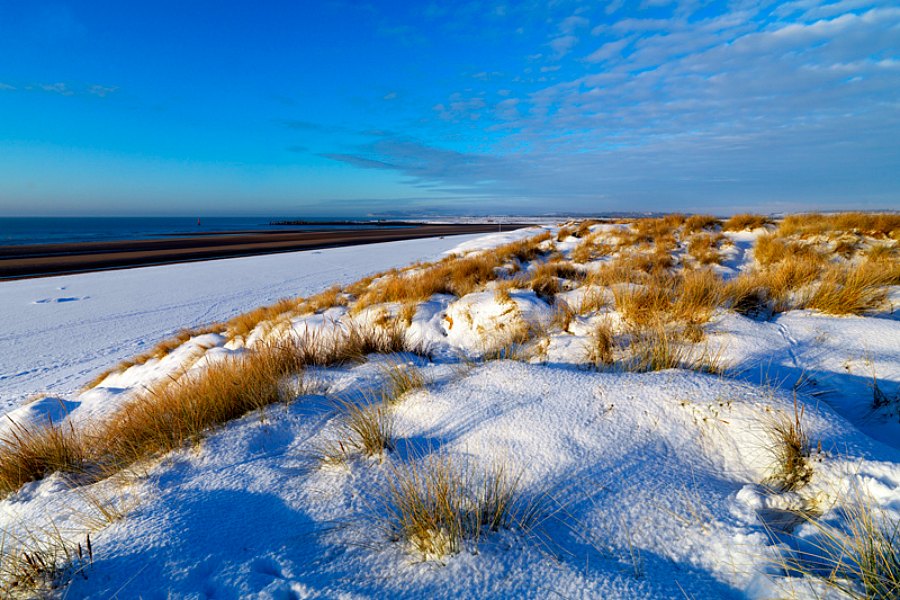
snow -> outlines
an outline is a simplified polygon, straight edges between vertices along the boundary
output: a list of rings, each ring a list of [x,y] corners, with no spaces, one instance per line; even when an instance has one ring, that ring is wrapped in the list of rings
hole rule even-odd
[[[419,304],[405,333],[408,344],[430,356],[372,356],[362,364],[309,370],[315,389],[287,404],[276,405],[223,426],[194,447],[181,449],[117,477],[79,488],[53,474],[0,501],[0,529],[20,534],[48,522],[75,538],[96,515],[97,500],[128,508],[128,515],[93,533],[95,563],[64,591],[69,597],[234,598],[494,597],[499,598],[728,598],[817,597],[817,583],[783,574],[779,557],[818,532],[795,514],[814,505],[830,523],[850,489],[863,488],[890,518],[900,518],[900,418],[872,412],[873,377],[890,397],[900,392],[900,322],[891,314],[843,317],[793,310],[762,321],[720,309],[704,327],[708,350],[721,358],[725,376],[680,369],[643,373],[588,369],[584,359],[597,323],[621,326],[609,289],[584,287],[560,293],[558,299],[575,308],[596,293],[608,301],[595,312],[574,316],[567,329],[551,331],[545,346],[516,360],[481,360],[526,326],[549,332],[556,309],[528,289],[488,289],[463,296],[437,295]],[[430,455],[484,467],[503,463],[518,475],[522,497],[540,507],[535,527],[494,532],[452,556],[426,562],[390,534],[383,491],[401,466]],[[163,331],[166,314],[196,325],[212,318],[196,311],[215,296],[216,275],[180,295],[170,308],[159,301],[154,286],[185,284],[184,268],[246,274],[246,303],[237,292],[217,308],[217,319],[289,293],[305,294],[392,266],[449,253],[478,252],[540,231],[533,229],[466,240],[437,240],[346,249],[340,260],[357,262],[323,274],[325,259],[337,261],[336,250],[313,256],[279,256],[277,264],[184,265],[158,268],[139,280],[97,279],[100,274],[72,276],[73,295],[94,295],[113,307],[112,285],[146,285],[147,308],[131,317],[136,331]],[[385,303],[354,313],[343,306],[294,317],[280,330],[261,325],[243,340],[210,333],[189,339],[167,355],[110,375],[96,387],[23,404],[8,414],[19,423],[35,424],[48,415],[80,425],[108,415],[143,387],[253,346],[267,336],[334,336],[354,323],[372,325],[401,307]],[[356,397],[382,384],[386,368],[416,364],[428,383],[391,405],[396,447],[381,457],[354,457],[337,466],[317,459],[340,420],[329,397]],[[774,462],[771,422],[792,417],[798,405],[813,448],[811,481],[800,490],[778,492],[765,486]],[[61,389],[108,364],[100,351],[82,360],[46,332],[47,356],[60,355],[64,372],[3,381],[23,394],[41,381]],[[733,242],[723,267],[731,275],[747,267],[753,241],[760,231],[726,234]],[[91,338],[117,357],[131,353],[113,328]],[[569,238],[555,247],[566,255],[577,245]],[[82,353],[90,353],[90,340],[72,340]],[[595,226],[593,230],[613,236],[617,228]],[[71,317],[87,328],[87,312]],[[36,329],[34,324],[18,329],[24,338]],[[291,281],[270,282],[292,271]]]

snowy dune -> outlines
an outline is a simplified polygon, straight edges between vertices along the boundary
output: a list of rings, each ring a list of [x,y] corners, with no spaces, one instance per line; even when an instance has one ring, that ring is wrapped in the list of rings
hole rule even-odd
[[[900,516],[900,424],[895,407],[873,412],[873,374],[887,397],[900,399],[900,322],[889,307],[866,316],[832,316],[808,309],[755,318],[720,308],[704,324],[699,350],[717,359],[724,375],[679,368],[640,372],[586,365],[596,326],[609,322],[617,333],[623,321],[611,288],[587,285],[558,291],[555,302],[582,308],[596,294],[605,299],[559,323],[558,309],[530,288],[491,284],[460,297],[441,293],[417,304],[404,333],[405,345],[428,354],[371,355],[364,363],[307,370],[308,393],[227,424],[202,441],[99,483],[75,487],[58,474],[29,483],[0,503],[0,528],[17,537],[52,526],[74,543],[92,530],[94,561],[63,590],[68,597],[221,598],[448,597],[483,598],[846,598],[812,577],[785,573],[784,560],[815,545],[822,526],[839,525],[852,490],[864,490],[873,506],[894,523]],[[395,535],[384,504],[385,490],[404,467],[430,456],[445,456],[481,468],[501,463],[518,475],[521,497],[539,507],[534,527],[500,529],[450,555],[426,560]],[[404,307],[388,302],[353,311],[343,305],[258,326],[245,337],[208,333],[190,339],[164,357],[111,374],[93,389],[27,404],[9,413],[18,423],[38,424],[49,415],[82,426],[108,417],[154,382],[203,370],[228,356],[240,356],[270,338],[309,340],[340,334],[354,322],[375,326]],[[392,255],[394,244],[372,257],[370,247],[345,250],[359,262],[335,272],[308,255],[309,274],[253,291],[250,300],[220,281],[229,265],[204,276],[218,284],[197,285],[201,299],[184,288],[179,304],[135,314],[133,324],[159,333],[219,318],[285,295],[304,294],[387,267],[446,253],[476,253],[537,233],[535,229],[478,238],[404,243],[420,254]],[[357,399],[382,386],[395,368],[420,370],[427,384],[404,395],[388,408],[395,438],[392,450],[376,456],[351,455],[337,464],[323,463],[322,454],[343,430],[334,397]],[[793,418],[797,408],[812,449],[808,460],[812,476],[796,489],[774,489],[770,483],[778,452],[771,423]],[[89,365],[67,349],[69,374],[43,376],[61,389],[137,349],[134,330],[120,340],[115,329],[95,334],[115,359],[97,353]],[[725,234],[718,274],[732,279],[751,265],[759,230]],[[554,238],[542,246],[568,261],[580,242],[547,225]],[[185,281],[179,269],[219,268],[205,264],[159,268],[159,281]],[[543,333],[521,347],[509,343],[521,322]],[[265,273],[245,269],[256,285],[297,265],[277,264]],[[218,290],[229,290],[219,315],[199,312]],[[595,225],[591,231],[613,243],[621,228]],[[97,514],[100,505],[125,515],[109,524]],[[177,327],[165,329],[165,315],[185,315]],[[516,265],[526,274],[540,267],[537,259]],[[600,268],[610,256],[589,260],[587,269]],[[625,349],[615,347],[615,361],[626,365]],[[108,288],[96,282],[83,288],[85,294]]]

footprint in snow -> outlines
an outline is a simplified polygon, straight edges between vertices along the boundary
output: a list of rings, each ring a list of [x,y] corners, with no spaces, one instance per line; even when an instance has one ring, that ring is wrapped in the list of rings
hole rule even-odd
[[[32,303],[37,304],[42,304],[63,303],[74,302],[84,300],[89,298],[89,296],[85,296],[81,297],[67,297],[45,298],[36,300]]]

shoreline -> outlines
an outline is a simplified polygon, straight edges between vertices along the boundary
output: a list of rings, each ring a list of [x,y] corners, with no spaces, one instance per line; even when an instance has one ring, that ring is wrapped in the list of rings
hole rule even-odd
[[[427,225],[394,229],[352,230],[340,230],[309,232],[245,232],[146,240],[133,240],[9,246],[0,246],[0,281],[6,281],[146,266],[151,266],[269,254],[445,236],[508,231],[529,225],[512,223],[499,225],[483,224]]]

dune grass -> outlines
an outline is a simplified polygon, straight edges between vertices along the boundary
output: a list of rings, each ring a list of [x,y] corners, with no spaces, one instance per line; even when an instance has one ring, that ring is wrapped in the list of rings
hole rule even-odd
[[[685,220],[683,226],[683,230],[685,234],[691,234],[706,230],[707,231],[713,231],[722,223],[719,219],[711,215],[692,215]]]
[[[45,425],[29,428],[11,422],[7,432],[0,440],[0,496],[17,491],[25,483],[38,480],[53,472],[76,474],[85,472],[88,467],[88,445],[81,434],[69,424],[58,424],[48,421]]]
[[[812,477],[813,471],[810,463],[811,449],[809,437],[805,429],[803,421],[804,408],[799,405],[795,394],[792,414],[777,412],[771,414],[764,424],[770,441],[769,448],[773,456],[772,471],[764,483],[779,492],[794,491],[806,485]]]
[[[806,308],[814,309],[829,314],[861,314],[879,307],[884,304],[887,296],[887,286],[894,283],[894,275],[890,270],[872,262],[864,262],[857,265],[832,265],[825,270],[816,289],[804,304]]]
[[[591,335],[587,349],[587,361],[592,364],[598,369],[611,366],[615,363],[615,358],[614,354],[615,342],[614,333],[609,322],[605,320],[597,324],[594,328]]]
[[[873,237],[898,239],[900,235],[900,214],[888,213],[873,213],[847,212],[827,215],[823,214],[811,213],[786,216],[779,225],[778,234],[782,236],[798,235],[802,237],[817,235],[826,235],[838,232],[857,232]]]
[[[539,513],[539,504],[530,501],[521,493],[519,476],[513,473],[508,465],[499,460],[487,468],[481,468],[463,460],[444,454],[437,454],[393,466],[386,491],[380,500],[383,525],[391,539],[404,542],[416,554],[425,559],[438,559],[460,552],[468,543],[476,546],[485,535],[503,529],[516,529],[526,531],[534,524]]]
[[[755,214],[741,213],[743,214],[735,214],[724,222],[722,227],[723,231],[739,231],[752,230],[774,224],[773,220],[766,216]]]
[[[333,437],[327,441],[321,449],[321,460],[327,464],[340,464],[355,456],[380,457],[394,449],[395,440],[393,415],[388,405],[375,393],[367,393],[360,402],[340,397],[332,398],[331,402],[338,415]]]
[[[183,446],[200,438],[207,430],[274,403],[290,400],[303,392],[302,375],[305,365],[295,343],[282,342],[264,345],[248,353],[220,360],[149,389],[125,405],[100,427],[96,443],[101,454],[98,459],[108,471],[117,471],[136,462]]]
[[[57,597],[61,589],[76,576],[84,576],[93,563],[93,549],[89,532],[81,541],[74,542],[68,541],[55,526],[44,531],[28,534],[21,538],[15,538],[5,532],[0,532],[0,598],[8,599],[43,598]]]
[[[797,550],[783,557],[783,568],[823,584],[826,589],[854,600],[892,600],[900,597],[900,521],[879,507],[877,502],[861,488],[853,487],[849,491],[841,493],[837,499],[839,520],[834,523],[808,517],[804,518],[807,530]]]

